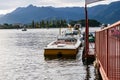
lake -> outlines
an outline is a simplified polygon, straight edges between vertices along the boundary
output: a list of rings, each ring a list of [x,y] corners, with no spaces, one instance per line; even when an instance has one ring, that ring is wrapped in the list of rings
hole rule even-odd
[[[94,67],[92,66],[94,65],[89,65],[87,66],[83,65],[81,56],[81,52],[82,50],[80,48],[78,55],[76,59],[72,59],[60,60],[59,59],[47,60],[44,59],[44,48],[47,44],[56,39],[58,34],[59,34],[59,29],[29,29],[26,31],[19,30],[15,29],[3,29],[1,30],[0,31],[0,80],[95,80],[97,76],[96,76]]]

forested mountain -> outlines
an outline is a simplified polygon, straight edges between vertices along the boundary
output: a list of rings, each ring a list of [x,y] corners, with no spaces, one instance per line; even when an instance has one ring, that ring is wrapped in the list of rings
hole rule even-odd
[[[56,19],[65,19],[69,21],[70,20],[77,20],[84,19],[85,17],[84,11],[84,7],[67,7],[55,8],[50,6],[48,7],[39,7],[31,5],[30,5],[26,7],[20,7],[15,10],[12,12],[1,17],[0,18],[0,23],[30,23],[34,20],[35,21],[47,20]],[[119,20],[120,20],[120,14],[119,16],[120,12],[120,1],[116,1],[118,2],[114,2],[108,5],[99,5],[91,7],[88,8],[88,12],[90,20],[91,19],[95,19],[103,23],[113,23]]]

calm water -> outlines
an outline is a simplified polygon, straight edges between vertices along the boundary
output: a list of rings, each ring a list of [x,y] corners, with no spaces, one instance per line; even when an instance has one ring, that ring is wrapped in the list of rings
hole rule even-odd
[[[72,60],[56,60],[58,59],[52,60],[44,60],[44,55],[43,57],[44,52],[44,48],[47,44],[56,39],[57,35],[59,34],[59,30],[57,29],[28,29],[28,31],[14,30],[0,30],[0,80],[92,80],[96,79],[95,72],[93,65],[85,66],[82,64],[81,57],[81,49],[77,58],[78,59]]]

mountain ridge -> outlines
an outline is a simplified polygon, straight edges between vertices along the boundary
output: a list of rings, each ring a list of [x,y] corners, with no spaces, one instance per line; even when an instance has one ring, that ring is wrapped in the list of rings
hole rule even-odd
[[[76,20],[85,19],[84,7],[64,7],[56,8],[51,6],[45,7],[41,7],[33,6],[31,3],[29,6],[25,7],[20,7],[16,8],[13,12],[7,14],[1,17],[0,18],[0,23],[31,23],[34,19],[34,21],[38,21],[50,19],[54,18],[57,19],[65,19],[69,21],[70,20]],[[117,2],[112,2],[111,4],[107,5],[99,5],[91,7],[88,7],[88,11],[89,19],[95,19],[103,23],[110,23],[110,24],[115,22],[119,20],[120,20],[120,15],[119,17],[120,11],[120,1],[115,1]]]

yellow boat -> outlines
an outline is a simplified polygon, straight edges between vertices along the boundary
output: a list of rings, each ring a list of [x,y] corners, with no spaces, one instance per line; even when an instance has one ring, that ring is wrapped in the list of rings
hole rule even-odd
[[[76,56],[78,52],[79,48],[81,44],[81,42],[79,38],[78,37],[70,36],[61,36],[57,38],[58,39],[54,41],[47,45],[44,49],[44,54],[45,58],[76,58]]]

